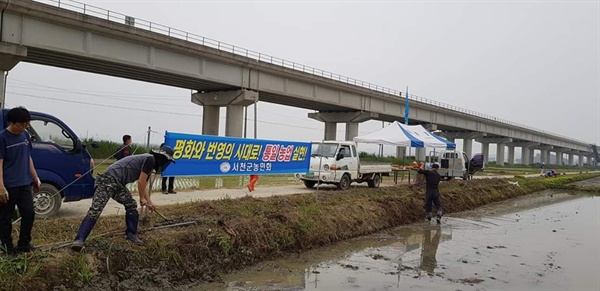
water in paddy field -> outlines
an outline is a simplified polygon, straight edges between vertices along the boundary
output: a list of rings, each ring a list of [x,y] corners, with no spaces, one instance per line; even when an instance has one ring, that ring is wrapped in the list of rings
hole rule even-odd
[[[445,217],[441,226],[424,222],[400,227],[278,260],[264,262],[224,277],[224,282],[196,286],[194,290],[493,290],[497,289],[520,290],[600,290],[600,197],[577,195],[545,191]]]

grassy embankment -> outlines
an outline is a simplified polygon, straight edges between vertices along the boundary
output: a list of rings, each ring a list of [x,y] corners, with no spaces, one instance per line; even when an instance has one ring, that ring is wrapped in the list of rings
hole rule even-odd
[[[221,274],[267,259],[283,256],[287,253],[302,251],[423,219],[423,191],[421,187],[405,186],[354,190],[257,198],[248,197],[234,200],[229,199],[189,203],[162,207],[161,212],[169,218],[197,219],[199,223],[192,226],[141,232],[141,238],[146,241],[146,247],[136,247],[125,242],[121,235],[124,227],[123,217],[103,217],[96,226],[83,254],[75,254],[66,249],[32,253],[15,257],[0,256],[0,285],[2,290],[51,290],[55,288],[105,290],[172,290],[192,282],[217,280]],[[569,183],[598,176],[598,173],[544,178],[518,179],[520,187],[513,186],[502,179],[494,179],[448,182],[441,185],[443,207],[447,213],[472,209],[482,205],[550,188],[559,188]],[[33,235],[35,244],[42,245],[71,240],[78,229],[79,219],[63,219],[36,221]],[[236,232],[235,236],[229,235],[220,222],[224,222]],[[97,235],[115,231],[119,234],[98,237]],[[152,221],[159,222],[161,218],[155,215]]]

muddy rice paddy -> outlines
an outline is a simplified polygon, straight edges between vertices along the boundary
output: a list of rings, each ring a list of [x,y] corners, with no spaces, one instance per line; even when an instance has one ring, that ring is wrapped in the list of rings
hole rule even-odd
[[[413,224],[350,240],[327,247],[317,249],[278,260],[264,262],[226,276],[222,282],[196,286],[193,290],[410,290],[493,290],[497,289],[528,290],[600,290],[600,197],[561,193],[555,190],[550,190],[485,206],[472,211],[458,213],[444,218],[441,226],[424,222]],[[598,178],[584,184],[598,186]]]

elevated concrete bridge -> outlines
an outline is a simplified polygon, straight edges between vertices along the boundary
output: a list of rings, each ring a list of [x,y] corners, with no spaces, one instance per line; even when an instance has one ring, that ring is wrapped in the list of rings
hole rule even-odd
[[[8,71],[20,61],[90,72],[196,90],[190,101],[203,107],[203,134],[218,134],[219,107],[227,107],[226,124],[226,136],[242,136],[242,114],[244,106],[261,101],[314,110],[309,116],[325,123],[325,139],[335,138],[336,123],[347,123],[345,139],[351,139],[358,134],[358,123],[372,119],[387,121],[403,121],[405,94],[397,91],[248,50],[214,40],[93,6],[69,0],[19,1],[0,0],[1,15],[0,28],[0,70]],[[465,150],[470,154],[473,138],[482,143],[486,158],[490,143],[499,144],[497,156],[504,157],[505,145],[509,148],[509,163],[514,163],[514,147],[521,147],[524,163],[531,163],[534,149],[543,150],[542,159],[549,160],[549,151],[554,151],[560,161],[565,153],[572,164],[574,155],[579,156],[579,164],[583,163],[584,157],[591,161],[592,148],[589,143],[558,135],[494,117],[416,96],[410,95],[410,122],[423,124],[451,139],[464,138]],[[418,155],[425,155],[423,150]]]

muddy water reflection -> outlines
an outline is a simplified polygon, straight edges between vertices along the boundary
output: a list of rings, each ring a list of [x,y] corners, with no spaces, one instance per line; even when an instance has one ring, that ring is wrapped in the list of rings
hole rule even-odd
[[[199,286],[196,290],[404,290],[408,289],[427,290],[478,290],[505,289],[600,290],[600,197],[576,196],[545,192],[505,202],[446,218],[441,226],[423,223],[398,228],[373,235],[348,241],[326,248],[315,250],[285,259],[267,262],[225,277],[225,283]]]

